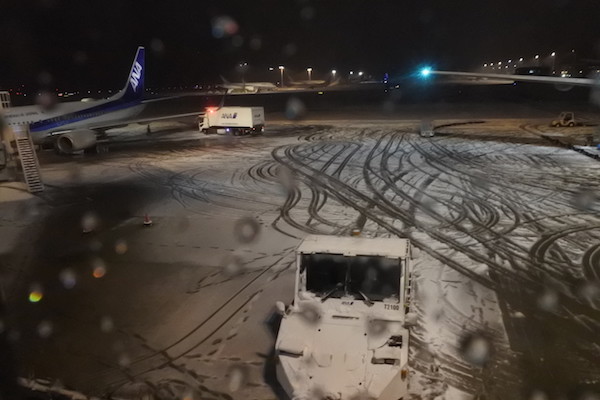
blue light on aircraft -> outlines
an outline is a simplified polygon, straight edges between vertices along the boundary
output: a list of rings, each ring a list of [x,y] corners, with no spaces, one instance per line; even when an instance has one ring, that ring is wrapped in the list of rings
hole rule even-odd
[[[421,77],[426,78],[431,74],[431,68],[429,67],[425,67],[420,70],[420,73]]]

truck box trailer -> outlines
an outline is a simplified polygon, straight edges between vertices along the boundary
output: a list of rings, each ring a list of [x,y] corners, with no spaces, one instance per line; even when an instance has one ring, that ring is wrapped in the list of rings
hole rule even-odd
[[[200,131],[207,134],[216,133],[235,135],[234,136],[260,133],[264,131],[265,120],[263,107],[222,107],[220,108],[207,108],[205,113],[199,124]]]

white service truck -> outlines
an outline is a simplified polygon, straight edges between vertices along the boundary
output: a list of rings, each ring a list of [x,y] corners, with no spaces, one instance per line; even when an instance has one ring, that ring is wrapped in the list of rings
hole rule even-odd
[[[199,122],[199,127],[200,131],[207,134],[216,133],[226,134],[238,136],[243,135],[260,133],[264,131],[265,120],[263,107],[221,107],[219,108],[207,108],[203,117]]]
[[[411,248],[409,239],[348,237],[308,235],[298,247],[294,301],[288,308],[281,302],[275,303],[282,318],[275,346],[277,378],[291,400],[339,400],[363,398],[367,399],[390,400],[408,399],[408,364],[409,326],[414,323],[414,315],[407,316],[410,298]]]

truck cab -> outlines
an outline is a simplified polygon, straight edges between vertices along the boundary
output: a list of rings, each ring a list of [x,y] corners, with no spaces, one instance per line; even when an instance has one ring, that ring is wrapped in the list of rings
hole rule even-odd
[[[368,398],[387,400],[407,399],[408,389],[408,355],[409,331],[405,325],[410,299],[410,266],[411,248],[409,240],[394,238],[374,238],[309,235],[297,249],[295,290],[293,304],[288,307],[278,304],[283,316],[276,342],[276,368],[277,378],[288,395],[294,399],[335,399]]]

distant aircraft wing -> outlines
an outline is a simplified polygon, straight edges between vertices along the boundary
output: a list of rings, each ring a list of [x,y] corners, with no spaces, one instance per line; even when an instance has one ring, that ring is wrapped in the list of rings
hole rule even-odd
[[[600,80],[587,78],[578,78],[558,77],[548,76],[526,75],[508,75],[504,74],[482,73],[461,72],[451,71],[441,71],[431,70],[430,74],[459,77],[487,79],[515,81],[537,83],[543,83],[563,85],[591,87],[600,85]]]

